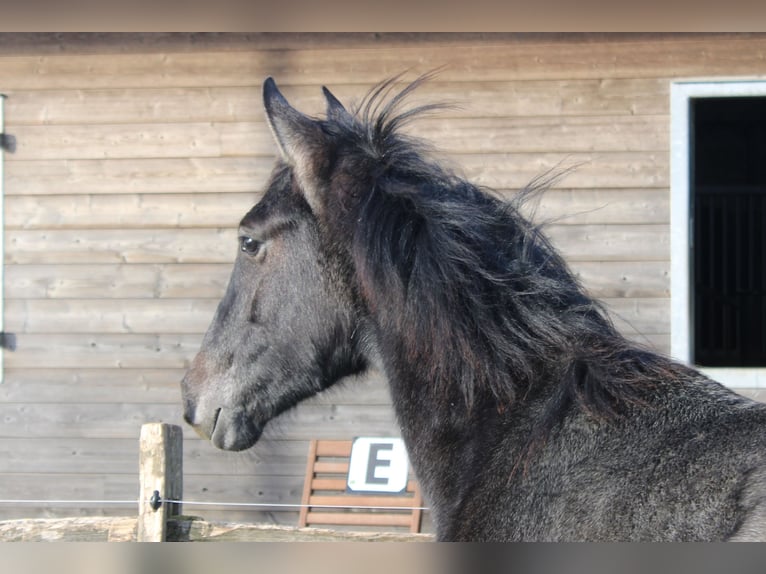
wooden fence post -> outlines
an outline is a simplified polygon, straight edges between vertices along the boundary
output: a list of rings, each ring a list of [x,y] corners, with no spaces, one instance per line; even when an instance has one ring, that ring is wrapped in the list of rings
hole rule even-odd
[[[140,542],[161,542],[166,540],[167,518],[181,513],[181,504],[164,502],[168,500],[181,500],[183,495],[182,482],[182,430],[180,426],[163,423],[149,423],[142,426],[140,436],[140,485],[137,539]]]

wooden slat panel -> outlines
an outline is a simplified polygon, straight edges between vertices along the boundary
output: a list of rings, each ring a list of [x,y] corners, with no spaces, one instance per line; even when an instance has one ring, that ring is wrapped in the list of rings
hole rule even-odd
[[[316,452],[316,456],[341,457],[346,457],[350,456],[352,447],[352,442],[346,440],[340,441],[320,440],[322,441],[317,441]]]
[[[136,298],[156,299],[179,298],[222,298],[232,269],[231,262],[207,264],[40,264],[5,265],[5,292],[8,299],[28,298],[32,299],[43,298],[59,299]]]
[[[0,411],[4,426],[4,435],[8,438],[41,438],[55,436],[66,438],[80,437],[97,439],[112,438],[128,438],[136,440],[142,424],[149,422],[167,422],[181,425],[180,406],[164,404],[156,405],[113,404],[109,405],[37,404],[0,404]]]
[[[559,172],[575,167],[555,187],[570,189],[626,188],[630,189],[643,188],[669,188],[669,154],[656,152],[603,152],[591,154],[584,153],[474,154],[448,154],[448,158],[468,180],[474,183],[496,189],[522,189],[536,178],[544,174]]]
[[[433,143],[435,149],[448,153],[546,153],[552,150],[569,153],[648,151],[668,151],[667,116],[617,117],[604,116],[560,117],[525,117],[457,118],[421,119],[414,122],[408,131]]]
[[[179,384],[185,372],[183,369],[85,369],[77,367],[72,369],[5,369],[3,382],[0,386],[0,401],[11,403],[39,402],[44,403],[112,403],[119,402],[138,403],[172,403],[180,400]]]
[[[11,195],[54,195],[150,193],[255,193],[263,188],[273,168],[276,153],[270,157],[163,159],[51,160],[9,162],[6,166],[6,194]],[[468,179],[478,184],[500,189],[520,189],[542,174],[569,166],[579,166],[562,181],[560,187],[575,188],[669,188],[669,160],[667,152],[633,152],[509,153],[485,154],[442,154],[446,159],[456,165]]]
[[[380,496],[349,494],[344,495],[314,495],[309,498],[309,504],[312,506],[332,506],[340,508],[345,508],[351,506],[359,506],[381,508],[413,507],[413,498],[402,496]]]
[[[234,228],[259,198],[255,193],[232,194],[224,193],[200,194],[149,194],[48,196],[43,199],[38,196],[11,196],[7,198],[6,229],[105,229],[119,227],[125,229],[151,229],[200,227],[205,228]],[[554,220],[559,224],[608,223],[612,224],[663,223],[669,221],[669,190],[661,188],[655,189],[554,189],[541,194],[535,216],[541,221]],[[498,190],[504,197],[512,198],[517,191]],[[535,207],[539,201],[532,201],[530,207]]]
[[[137,514],[137,501],[138,483],[136,474],[117,474],[108,472],[94,474],[84,473],[0,473],[0,482],[3,486],[3,498],[11,500],[111,500],[136,500],[135,506],[124,504],[95,503],[91,504],[21,504],[17,505],[7,504],[0,505],[0,515],[5,519],[44,516],[124,515]]]
[[[168,230],[122,230],[118,229],[88,230],[9,230],[6,235],[6,259],[8,263],[30,264],[123,263],[232,263],[237,253],[237,230],[233,228],[221,229],[189,229],[181,233]]]
[[[160,332],[168,334],[175,333],[185,334],[204,333],[207,329],[218,305],[218,299],[100,299],[96,300],[82,299],[74,300],[52,299],[11,299],[6,302],[6,329],[16,333],[145,333],[150,334]]]
[[[554,245],[558,247],[568,261],[668,261],[670,248],[670,231],[668,225],[633,225],[627,226],[613,225],[571,225],[569,226],[551,226],[546,230]]]
[[[85,368],[81,366],[69,368],[37,368],[5,369],[3,382],[0,386],[0,401],[20,403],[38,402],[47,403],[113,403],[118,402],[137,403],[175,403],[180,401],[180,383],[186,371],[182,368],[151,369],[147,368]],[[306,404],[326,404],[331,400],[339,404],[354,405],[382,406],[391,404],[387,382],[381,373],[372,371],[362,376],[349,378],[331,392],[332,399],[321,395],[307,400]]]
[[[71,404],[0,404],[0,420],[4,421],[4,435],[8,438],[41,438],[53,436],[64,438],[135,438],[142,424],[146,422],[164,422],[185,426],[182,417],[182,408],[180,400],[176,403],[166,404],[95,403]],[[364,434],[390,433],[397,428],[391,407],[384,405],[312,405],[300,405],[289,421],[275,422],[267,427],[264,439],[300,440],[312,434],[320,438],[332,436],[350,436],[353,428]],[[341,489],[345,489],[343,478]]]
[[[345,489],[346,485],[346,478],[315,478],[313,481],[314,490],[324,491],[322,490],[333,491],[341,491]]]
[[[409,513],[403,514],[390,514],[366,513],[358,512],[352,513],[336,512],[324,512],[308,511],[306,519],[307,524],[347,525],[362,526],[409,526],[411,517]]]
[[[552,189],[541,194],[538,199],[530,201],[527,212],[536,222],[551,222],[557,225],[608,224],[666,224],[670,219],[670,193],[668,189],[658,188],[656,189]],[[510,198],[514,196],[513,192],[503,194]]]
[[[125,474],[137,481],[138,440],[134,437],[98,438],[74,436],[25,437],[0,438],[0,473],[42,473]],[[206,488],[213,488],[212,483],[219,481],[224,484],[213,489],[217,492],[224,488],[226,482],[234,482],[241,488],[245,478],[257,479],[262,487],[267,477],[295,477],[287,479],[291,487],[301,483],[301,474],[306,462],[306,440],[273,440],[257,444],[246,456],[217,449],[209,441],[198,439],[190,427],[184,425],[184,458],[185,474],[189,476],[208,477],[195,479]],[[254,499],[258,493],[258,485],[253,485],[248,491],[237,496],[230,494],[225,500],[247,502],[245,495]],[[193,494],[196,499],[203,496],[210,500],[216,500],[201,490]],[[269,478],[268,482],[274,486],[278,485],[278,478]]]
[[[347,474],[349,469],[349,462],[343,462],[317,461],[314,465],[314,471],[318,474]]]
[[[134,159],[79,160],[48,160],[7,162],[5,168],[5,192],[9,195],[93,194],[231,192],[255,192],[262,189],[274,166],[276,153],[268,157],[257,158],[249,157]]]
[[[71,438],[48,437],[40,438],[0,438],[0,473],[63,473],[104,474],[130,474],[137,481],[136,463],[138,454],[138,441],[134,438],[90,439],[77,437]],[[5,492],[0,498],[6,498]]]
[[[15,130],[17,145],[15,153],[8,156],[9,163],[33,160],[143,159],[150,158],[263,156],[273,158],[277,147],[265,122],[243,122],[213,123],[197,123],[108,125],[20,126]],[[547,152],[553,149],[563,152],[626,151],[668,151],[668,140],[666,132],[667,116],[610,116],[559,117],[421,118],[406,130],[433,143],[436,149],[451,153],[512,153]]]
[[[141,158],[216,157],[266,156],[270,158],[274,157],[275,147],[273,139],[265,122],[236,122],[218,123],[206,122],[202,123],[172,123],[39,126],[18,126],[14,131],[16,151],[8,156],[9,163],[34,160],[89,159],[137,159]]]
[[[77,89],[86,84],[93,88],[142,87],[181,87],[197,85],[202,77],[209,86],[241,86],[244,78],[254,78],[258,84],[265,75],[274,75],[282,85],[328,82],[330,78],[340,83],[355,82],[370,84],[402,70],[432,68],[448,60],[451,64],[441,74],[442,80],[471,81],[479,68],[485,81],[507,80],[509,70],[513,70],[515,77],[529,79],[558,79],[615,77],[624,78],[751,74],[754,56],[766,50],[766,41],[763,37],[711,36],[700,38],[671,38],[617,42],[568,39],[564,41],[531,43],[507,41],[492,44],[452,41],[440,46],[424,44],[363,50],[310,49],[240,52],[175,53],[15,56],[1,58],[5,90],[44,89],[51,86],[66,89]],[[742,58],[743,53],[752,54],[753,58]]]
[[[69,90],[57,89],[14,92],[5,102],[6,122],[13,134],[20,125],[71,125],[188,122],[263,122],[262,96],[259,78],[253,77],[251,86],[118,89],[94,89],[84,86]],[[413,101],[440,101],[456,103],[457,107],[440,113],[446,117],[514,116],[654,115],[669,113],[668,81],[656,78],[528,81],[505,78],[501,81],[487,82],[475,77],[470,84],[437,80],[421,85]],[[322,111],[323,99],[317,85],[296,85],[289,88],[289,99],[297,109]],[[325,79],[335,95],[345,103],[360,99],[369,86],[342,83]]]
[[[11,230],[6,233],[8,243],[6,261],[12,264],[31,263],[35,264],[74,263],[232,263],[236,254],[236,229],[189,229],[180,234],[161,230],[61,230],[41,231]],[[669,225],[602,225],[550,225],[546,231],[553,241],[571,261],[617,260],[640,261],[669,260]]]
[[[10,196],[6,198],[7,213],[6,220],[6,229],[59,229],[156,228],[223,227],[235,228],[241,219],[259,199],[260,194],[247,193],[152,194],[92,195],[31,196]]]
[[[5,354],[5,367],[11,369],[61,368],[69,369],[96,368],[116,368],[175,369],[188,368],[190,362],[198,350],[203,335],[125,334],[22,334],[17,335],[17,347],[14,352]]]

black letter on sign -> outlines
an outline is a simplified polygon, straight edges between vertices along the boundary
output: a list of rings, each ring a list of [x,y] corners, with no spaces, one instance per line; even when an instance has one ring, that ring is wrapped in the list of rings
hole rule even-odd
[[[388,484],[388,478],[375,477],[375,471],[377,467],[390,467],[392,461],[378,458],[379,451],[393,449],[393,445],[384,443],[374,443],[370,445],[366,479],[367,484]]]

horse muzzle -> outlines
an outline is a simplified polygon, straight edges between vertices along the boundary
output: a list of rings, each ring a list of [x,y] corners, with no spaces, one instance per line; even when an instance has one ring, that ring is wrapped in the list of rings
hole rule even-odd
[[[216,412],[210,439],[213,444],[220,449],[230,451],[239,451],[247,449],[253,446],[261,436],[262,431],[244,409],[218,408]]]
[[[184,415],[185,420],[201,438],[211,441],[217,448],[229,451],[240,451],[252,447],[260,437],[262,431],[253,421],[251,417],[246,413],[245,409],[220,407],[213,409],[205,409],[204,415],[199,409],[187,403]]]

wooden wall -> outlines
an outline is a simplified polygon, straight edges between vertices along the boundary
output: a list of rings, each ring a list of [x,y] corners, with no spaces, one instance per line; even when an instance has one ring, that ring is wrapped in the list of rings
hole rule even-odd
[[[374,83],[409,68],[415,74],[446,65],[436,80],[422,89],[418,98],[454,101],[460,107],[416,123],[412,131],[431,140],[473,180],[509,193],[550,168],[579,166],[543,198],[537,216],[554,220],[548,231],[594,295],[605,299],[625,333],[667,352],[669,344],[669,82],[686,77],[754,76],[765,72],[766,37],[759,35],[355,35],[99,35],[0,35],[0,93],[6,93],[6,131],[17,139],[17,152],[6,155],[5,264],[6,330],[17,335],[17,350],[5,353],[5,381],[0,387],[0,498],[131,500],[137,498],[138,431],[148,420],[181,423],[179,382],[221,297],[236,250],[236,223],[257,199],[276,154],[261,112],[260,85],[271,74],[298,108],[318,114],[324,109],[320,86],[326,83],[342,101],[361,97]],[[187,499],[281,503],[299,502],[308,437],[347,438],[361,434],[396,433],[384,380],[377,374],[306,403],[271,425],[260,445],[245,454],[225,453],[185,432],[185,491]],[[88,514],[132,514],[134,509],[110,504],[36,506],[0,504],[0,518]],[[295,524],[296,512],[188,507],[185,511],[211,517]]]

